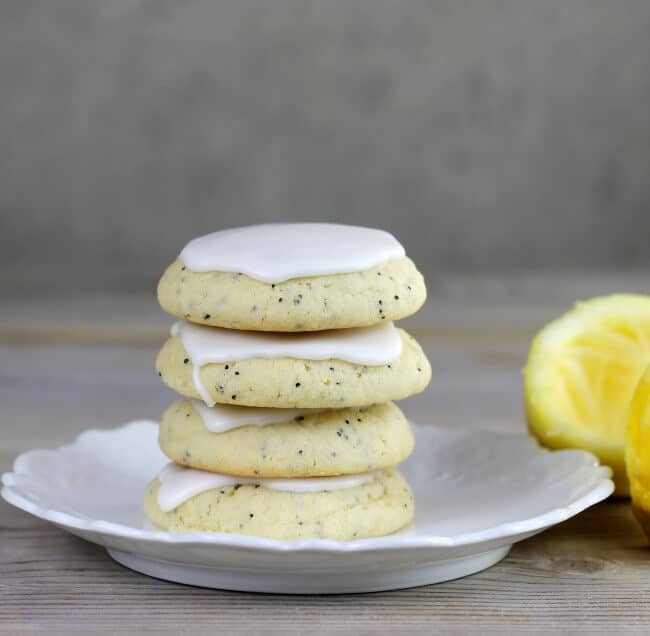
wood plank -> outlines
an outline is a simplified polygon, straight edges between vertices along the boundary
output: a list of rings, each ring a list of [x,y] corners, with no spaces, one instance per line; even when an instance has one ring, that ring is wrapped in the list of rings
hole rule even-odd
[[[645,272],[629,272],[613,273],[602,272],[587,274],[548,273],[543,275],[515,274],[500,276],[475,273],[460,275],[434,275],[427,278],[429,301],[414,317],[401,322],[408,330],[419,330],[439,336],[465,337],[475,331],[511,334],[527,338],[536,329],[560,313],[569,309],[576,300],[598,295],[622,292],[650,293],[650,284]],[[156,303],[154,282],[146,292],[122,291],[106,292],[91,285],[83,294],[77,290],[52,294],[45,289],[36,294],[25,294],[22,288],[7,290],[0,305],[0,343],[12,344],[127,343],[138,342],[152,346],[164,338],[173,319],[163,313]]]
[[[101,548],[88,544],[0,502],[0,633],[95,633],[134,632],[173,633],[189,629],[196,633],[429,633],[434,630],[461,633],[575,632],[596,633],[646,633],[650,614],[650,561],[645,542],[625,501],[610,501],[517,546],[505,561],[476,576],[436,586],[377,594],[323,597],[270,596],[204,590],[163,582],[133,573],[112,562]],[[107,428],[137,417],[156,417],[175,396],[158,382],[152,362],[170,321],[157,308],[152,296],[105,296],[101,294],[50,305],[41,299],[4,301],[0,311],[0,433],[0,470],[8,469],[15,454],[30,447],[51,447],[66,443],[87,427]],[[433,381],[426,393],[402,403],[408,415],[422,423],[511,431],[523,429],[520,370],[525,360],[530,335],[543,322],[570,304],[570,299],[628,287],[635,280],[625,277],[558,281],[542,278],[509,281],[436,281],[428,308],[408,324],[432,359]]]
[[[408,633],[433,630],[464,633],[567,631],[601,633],[645,631],[650,617],[650,563],[643,539],[625,502],[608,502],[537,537],[516,546],[505,562],[474,576],[440,585],[376,594],[325,597],[260,595],[199,589],[156,580],[131,572],[112,562],[103,550],[42,523],[29,520],[7,529],[1,512],[3,539],[0,554],[1,583],[0,630],[10,634],[24,628],[40,633],[50,630],[68,632],[152,631],[165,634],[185,629],[200,633],[214,632],[239,634],[272,633]]]

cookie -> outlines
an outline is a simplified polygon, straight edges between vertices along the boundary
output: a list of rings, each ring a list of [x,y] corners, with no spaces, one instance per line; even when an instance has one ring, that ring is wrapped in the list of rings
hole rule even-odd
[[[397,329],[401,344],[401,354],[391,362],[379,365],[365,365],[337,359],[316,360],[285,357],[273,358],[251,358],[243,360],[205,364],[197,368],[197,375],[204,394],[200,392],[193,376],[193,361],[184,346],[180,335],[173,336],[165,342],[157,357],[156,368],[161,379],[176,392],[184,396],[211,402],[250,406],[280,408],[338,408],[367,405],[405,398],[422,391],[428,385],[431,375],[429,362],[415,339],[401,329]]]
[[[426,290],[423,278],[409,258],[404,257],[382,263],[365,271],[331,275],[297,278],[274,284],[261,282],[241,273],[221,272],[192,272],[179,259],[167,268],[158,285],[158,299],[163,310],[172,315],[199,324],[242,330],[293,332],[337,329],[378,324],[385,320],[397,320],[414,314],[426,301]]]
[[[230,485],[206,490],[187,499],[168,512],[161,508],[158,497],[162,482],[156,477],[147,488],[144,501],[145,512],[152,522],[162,528],[173,532],[202,531],[233,533],[283,540],[310,538],[324,538],[338,540],[349,540],[390,534],[411,523],[414,512],[413,495],[407,482],[399,472],[391,470],[376,475],[370,482],[354,487],[318,492],[294,492],[270,489],[256,484]]]
[[[217,433],[209,431],[200,412],[206,408],[187,400],[179,400],[170,406],[162,416],[159,433],[159,447],[172,461],[197,469],[240,476],[270,478],[316,477],[360,473],[393,467],[408,457],[413,450],[414,442],[410,426],[398,407],[390,402],[367,407],[330,410],[298,416],[291,420],[260,426],[248,425]],[[239,407],[248,412],[253,409]]]
[[[165,272],[158,286],[158,296],[161,306],[172,315],[201,324],[244,330],[286,332],[336,329],[377,324],[384,320],[394,320],[413,314],[425,302],[426,294],[423,278],[405,254],[403,246],[389,233],[377,229],[326,223],[292,223],[249,226],[220,231],[189,241],[178,258]]]

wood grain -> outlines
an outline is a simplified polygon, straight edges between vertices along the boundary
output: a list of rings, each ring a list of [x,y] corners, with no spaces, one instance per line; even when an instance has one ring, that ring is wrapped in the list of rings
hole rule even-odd
[[[625,501],[610,500],[553,529],[516,546],[508,558],[491,569],[468,578],[439,585],[379,594],[318,597],[275,596],[204,590],[151,579],[125,569],[111,561],[103,549],[75,538],[0,501],[0,633],[177,633],[181,631],[216,634],[335,633],[361,634],[442,633],[648,633],[650,625],[650,553]],[[19,300],[0,318],[0,387],[1,421],[0,470],[8,469],[16,453],[34,446],[49,447],[64,443],[87,427],[111,427],[134,417],[156,417],[173,397],[157,380],[152,370],[158,336],[164,336],[165,318],[152,319],[148,329],[129,316],[130,302],[154,317],[153,299],[110,298],[100,301],[114,312],[110,334],[90,321],[79,331],[79,314],[58,309],[48,322],[48,305],[29,301],[41,319],[22,326],[21,337],[15,337]],[[407,413],[420,421],[445,426],[473,426],[508,431],[523,427],[520,374],[530,335],[560,302],[548,289],[549,299],[542,317],[530,313],[529,300],[504,294],[462,303],[462,293],[438,299],[438,315],[428,308],[426,321],[413,322],[412,327],[431,358],[434,376],[430,391],[403,404]],[[583,295],[576,281],[575,298]],[[500,321],[495,313],[511,317]],[[471,318],[463,313],[471,306]]]
[[[638,629],[642,633],[650,620],[650,561],[641,535],[625,502],[605,503],[556,528],[516,546],[505,562],[474,576],[440,585],[378,594],[320,597],[297,597],[223,592],[193,588],[148,578],[125,569],[111,561],[102,549],[30,519],[16,522],[15,515],[2,509],[2,524],[0,628],[7,634],[27,628],[39,634],[50,629],[70,632],[153,631],[158,633],[189,629],[197,633],[387,633],[439,630],[444,632],[473,633],[559,631],[607,633]],[[11,528],[4,521],[8,515],[13,519]]]

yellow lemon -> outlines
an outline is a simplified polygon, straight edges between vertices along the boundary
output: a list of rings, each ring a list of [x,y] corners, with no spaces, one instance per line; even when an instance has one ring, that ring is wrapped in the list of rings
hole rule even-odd
[[[625,455],[634,511],[649,538],[650,538],[650,367],[649,365],[638,383],[632,403],[627,433],[627,442]]]
[[[640,378],[650,361],[650,297],[637,295],[612,295],[580,303],[571,311],[545,327],[534,339],[525,370],[525,405],[529,429],[544,446],[551,448],[581,448],[592,452],[613,469],[617,495],[629,494],[624,455],[626,431],[632,398]]]

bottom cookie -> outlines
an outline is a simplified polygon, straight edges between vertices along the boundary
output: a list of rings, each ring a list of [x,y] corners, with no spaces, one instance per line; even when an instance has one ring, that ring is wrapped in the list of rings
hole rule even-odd
[[[152,522],[162,528],[173,532],[204,531],[245,534],[281,540],[308,538],[325,538],[337,540],[349,540],[390,534],[409,524],[413,520],[414,504],[412,492],[404,477],[395,469],[376,474],[372,480],[359,486],[313,492],[296,492],[272,489],[253,483],[229,485],[206,490],[187,499],[169,511],[163,510],[159,503],[160,480],[156,477],[148,486],[144,501],[145,512]]]

